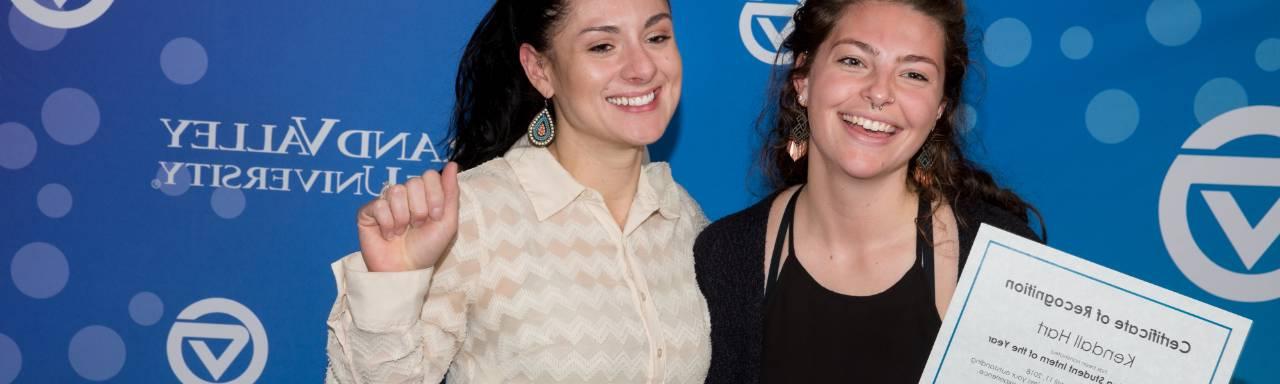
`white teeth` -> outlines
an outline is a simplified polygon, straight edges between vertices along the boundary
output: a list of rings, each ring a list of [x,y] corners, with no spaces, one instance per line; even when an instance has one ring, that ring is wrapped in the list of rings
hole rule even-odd
[[[622,106],[642,106],[647,105],[653,101],[656,97],[656,92],[651,92],[643,96],[633,97],[614,97],[606,98],[606,101],[612,104]]]
[[[841,115],[843,120],[851,124],[857,125],[871,131],[890,133],[896,132],[897,127],[887,123],[868,119],[858,116],[845,115]]]

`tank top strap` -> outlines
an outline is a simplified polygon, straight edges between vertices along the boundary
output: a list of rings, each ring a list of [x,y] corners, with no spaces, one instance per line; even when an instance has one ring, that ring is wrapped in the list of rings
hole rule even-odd
[[[765,295],[767,298],[769,292],[777,280],[779,273],[782,250],[782,244],[785,242],[791,243],[787,239],[792,232],[791,229],[793,225],[795,206],[799,196],[805,185],[801,184],[790,198],[785,208],[783,215],[780,220],[773,248],[769,266],[769,273],[765,288]],[[794,255],[794,246],[789,246],[789,254]]]
[[[916,264],[920,265],[925,275],[930,299],[935,299],[934,257],[931,206],[929,200],[921,196],[918,203],[918,212],[915,220],[917,229],[916,244]],[[770,289],[778,279],[781,264],[782,244],[786,244],[788,255],[795,256],[794,239],[794,219],[796,202],[805,185],[801,185],[790,198],[780,219],[769,266],[769,272],[765,288],[766,297]]]
[[[919,199],[917,216],[915,221],[917,229],[916,250],[917,262],[922,268],[927,285],[928,297],[932,303],[936,300],[936,285],[934,269],[933,228],[932,224],[933,220],[930,201],[922,196]]]

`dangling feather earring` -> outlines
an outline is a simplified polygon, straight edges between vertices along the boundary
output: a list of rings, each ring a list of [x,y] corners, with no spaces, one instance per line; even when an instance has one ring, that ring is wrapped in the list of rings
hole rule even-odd
[[[810,135],[806,114],[804,111],[797,115],[797,123],[791,130],[787,146],[787,152],[793,161],[797,161],[807,154],[807,141]]]

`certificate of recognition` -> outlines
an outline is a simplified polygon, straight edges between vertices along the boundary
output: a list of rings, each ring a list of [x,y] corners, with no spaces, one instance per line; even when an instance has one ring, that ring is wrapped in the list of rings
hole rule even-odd
[[[1068,383],[1179,383],[1228,384],[1252,322],[1248,319],[984,224],[980,229],[921,378],[921,383]]]

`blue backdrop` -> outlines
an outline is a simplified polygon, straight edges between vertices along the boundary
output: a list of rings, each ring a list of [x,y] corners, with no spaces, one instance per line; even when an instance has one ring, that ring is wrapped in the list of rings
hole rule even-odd
[[[328,263],[357,248],[353,213],[384,181],[438,166],[447,149],[433,145],[445,137],[457,56],[489,1],[381,1],[377,2],[14,0],[0,4],[0,292],[0,383],[99,381],[139,382],[204,381],[317,382],[324,373],[325,316],[336,294]],[[976,71],[969,94],[971,152],[1001,180],[1039,207],[1047,219],[1052,246],[1255,320],[1235,378],[1246,383],[1280,382],[1273,363],[1280,345],[1280,162],[1280,3],[1263,0],[1212,1],[1172,0],[1050,2],[977,0],[970,1]],[[754,127],[779,37],[785,35],[796,1],[672,0],[686,78],[682,105],[668,133],[652,150],[655,159],[671,161],[677,178],[715,219],[742,208],[761,197]]]

